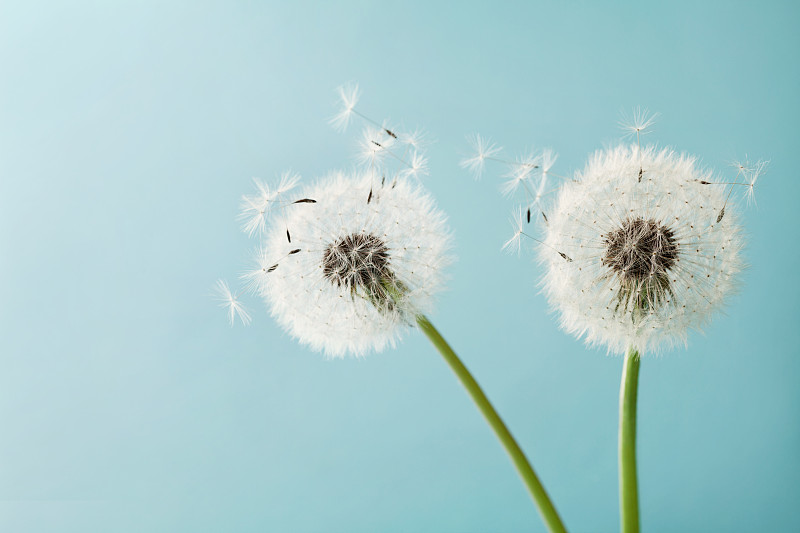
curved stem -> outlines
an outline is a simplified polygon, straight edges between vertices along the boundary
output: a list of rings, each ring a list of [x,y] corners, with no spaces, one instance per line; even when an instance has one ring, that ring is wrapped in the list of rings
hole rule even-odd
[[[426,317],[419,315],[416,320],[421,329],[441,354],[464,386],[481,412],[500,440],[523,480],[549,530],[553,533],[566,533],[566,530],[557,512],[532,467],[512,435],[481,389],[479,385],[452,349]]]
[[[638,352],[631,346],[627,351],[622,376],[620,394],[619,435],[619,472],[621,527],[622,533],[638,533],[640,529],[639,514],[636,457],[636,419],[638,380],[640,361]]]

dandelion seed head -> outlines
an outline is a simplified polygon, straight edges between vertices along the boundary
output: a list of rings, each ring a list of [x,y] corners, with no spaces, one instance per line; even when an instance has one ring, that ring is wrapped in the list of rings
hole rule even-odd
[[[406,330],[414,324],[416,315],[430,311],[434,296],[444,285],[443,269],[450,261],[451,238],[442,213],[434,205],[429,195],[406,179],[400,178],[383,184],[375,181],[370,173],[359,172],[353,175],[336,173],[301,192],[302,197],[316,199],[314,204],[297,204],[287,208],[285,222],[269,226],[263,248],[270,251],[247,276],[266,301],[272,314],[283,328],[302,343],[331,357],[340,357],[346,354],[359,355],[393,346]],[[292,231],[292,243],[287,242],[283,224]]]
[[[730,203],[721,218],[727,191],[722,187],[709,186],[710,172],[699,167],[694,157],[652,147],[640,148],[635,144],[598,151],[590,159],[585,169],[561,187],[545,228],[544,246],[540,247],[540,258],[546,269],[542,287],[551,304],[560,314],[562,327],[592,344],[603,345],[610,351],[621,353],[630,345],[642,352],[650,352],[686,342],[688,330],[703,328],[736,287],[741,268],[742,232],[736,216],[737,206]]]

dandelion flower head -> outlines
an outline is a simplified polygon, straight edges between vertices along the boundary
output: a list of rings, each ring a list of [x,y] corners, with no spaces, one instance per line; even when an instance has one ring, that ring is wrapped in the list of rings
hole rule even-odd
[[[669,150],[632,144],[596,151],[583,170],[561,187],[546,223],[540,257],[546,269],[543,286],[550,303],[560,314],[562,327],[594,344],[606,345],[610,351],[620,353],[631,346],[643,353],[685,342],[689,329],[701,329],[735,289],[742,266],[741,251],[743,244],[742,232],[727,184],[716,181],[711,172],[700,167],[696,158]]]
[[[286,216],[273,224],[267,231],[257,267],[247,275],[252,285],[266,301],[273,315],[282,327],[301,342],[330,356],[359,355],[393,345],[419,314],[430,311],[433,295],[443,288],[443,267],[447,264],[450,239],[444,216],[434,205],[432,198],[419,186],[406,179],[373,182],[374,177],[367,173],[348,174],[337,172],[304,190],[298,200],[286,207]]]

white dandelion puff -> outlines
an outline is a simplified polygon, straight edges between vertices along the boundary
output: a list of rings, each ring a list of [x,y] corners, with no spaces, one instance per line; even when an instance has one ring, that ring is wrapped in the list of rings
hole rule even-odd
[[[342,131],[346,130],[355,111],[355,107],[359,99],[360,93],[358,84],[349,84],[341,86],[337,90],[340,101],[340,111],[328,121],[336,130]]]
[[[473,150],[473,156],[465,159],[460,162],[461,167],[469,170],[474,175],[475,179],[480,179],[484,170],[486,159],[492,158],[501,152],[502,148],[491,142],[491,140],[481,137],[478,133],[468,138]]]
[[[631,346],[641,353],[686,342],[689,329],[701,329],[735,289],[742,264],[740,253],[743,237],[735,212],[725,212],[726,194],[724,188],[711,186],[710,172],[699,169],[695,157],[649,147],[642,150],[635,145],[597,151],[574,181],[563,183],[545,230],[544,247],[540,248],[540,257],[546,268],[543,284],[545,294],[560,314],[562,327],[592,344],[600,344],[619,354]]]
[[[268,227],[263,249],[271,251],[266,257],[260,252],[258,266],[245,276],[265,299],[272,314],[283,328],[302,343],[333,357],[340,357],[347,353],[361,355],[395,344],[404,331],[414,324],[417,316],[430,310],[434,294],[443,288],[443,267],[449,263],[450,236],[442,213],[436,209],[430,196],[406,180],[398,178],[391,183],[374,184],[369,172],[351,176],[337,173],[302,191],[302,197],[313,201],[287,207],[285,224],[292,232],[292,241],[287,243],[283,223]]]
[[[234,295],[231,291],[226,281],[222,280],[218,280],[215,287],[216,299],[220,302],[219,305],[227,310],[230,325],[233,326],[237,315],[244,325],[248,325],[251,321],[251,317],[243,305],[238,299],[238,295]]]

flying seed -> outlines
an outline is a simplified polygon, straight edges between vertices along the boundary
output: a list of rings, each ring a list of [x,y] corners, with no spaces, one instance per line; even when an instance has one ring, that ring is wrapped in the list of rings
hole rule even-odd
[[[529,207],[527,210],[527,223],[530,223],[531,217],[531,211]]]
[[[290,251],[288,255],[292,255],[297,253],[301,251],[301,249],[295,249],[291,251]]]
[[[723,207],[720,212],[716,220],[717,223],[719,223],[722,219],[724,217],[725,211],[725,207]]]
[[[294,204],[305,203],[316,203],[316,200],[315,200],[308,198],[303,198],[305,199],[296,200],[298,201],[293,202]]]
[[[270,273],[276,270],[278,266],[278,264],[274,264],[276,265],[271,266],[266,272]]]
[[[369,194],[368,196],[367,203],[368,205],[371,201],[373,194],[372,188],[370,188]]]
[[[289,243],[291,243],[291,238],[289,230],[287,229],[286,233],[287,237]]]

